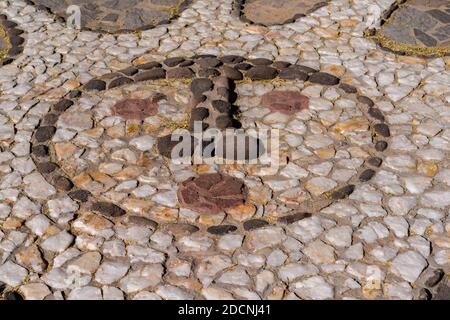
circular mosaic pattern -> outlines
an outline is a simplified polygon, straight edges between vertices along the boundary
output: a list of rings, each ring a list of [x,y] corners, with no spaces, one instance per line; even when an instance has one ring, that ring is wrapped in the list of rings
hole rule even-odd
[[[160,63],[153,62],[140,65],[88,82],[80,92],[76,90],[54,105],[34,134],[33,153],[38,169],[55,188],[66,192],[83,207],[113,219],[124,216],[140,216],[159,224],[178,222],[179,206],[204,216],[195,228],[208,227],[206,231],[215,234],[232,232],[238,228],[252,230],[274,222],[291,223],[313,214],[335,202],[350,196],[357,185],[371,180],[382,162],[382,153],[386,149],[390,131],[381,112],[368,97],[359,95],[355,87],[341,82],[339,78],[304,66],[261,59],[247,60],[238,56],[213,57],[208,55],[186,58],[170,58]],[[221,130],[239,127],[231,120],[237,109],[241,115],[239,125],[243,128],[270,128],[280,130],[281,166],[274,169],[263,165],[179,165],[169,162],[170,144],[166,140],[177,127],[191,129],[192,121],[203,121],[203,129],[214,128]],[[285,208],[258,219],[253,219],[260,205]],[[203,77],[205,70],[214,70],[213,76]],[[225,126],[223,119],[231,119]],[[282,98],[280,92],[286,93]]]
[[[102,0],[93,1],[87,0],[78,1],[72,0],[32,0],[31,2],[40,8],[58,15],[63,20],[67,19],[69,15],[67,11],[71,6],[75,5],[80,8],[81,16],[81,25],[82,29],[86,30],[110,32],[111,33],[136,31],[149,29],[158,25],[167,23],[172,19],[176,18],[181,11],[188,7],[190,0],[116,0],[118,1]]]
[[[276,1],[270,0],[235,0],[235,10],[244,22],[267,26],[276,25],[280,25],[294,22],[297,19],[317,10],[324,6],[329,2],[325,0],[280,0]]]
[[[372,37],[376,40],[385,48],[396,52],[414,55],[431,56],[443,56],[450,52],[450,0],[407,0],[396,3],[385,15],[386,19],[379,30],[373,32]]]
[[[12,62],[16,56],[22,53],[25,40],[21,35],[23,34],[23,31],[19,29],[17,23],[11,21],[4,15],[0,15],[0,65],[4,65],[8,64]]]

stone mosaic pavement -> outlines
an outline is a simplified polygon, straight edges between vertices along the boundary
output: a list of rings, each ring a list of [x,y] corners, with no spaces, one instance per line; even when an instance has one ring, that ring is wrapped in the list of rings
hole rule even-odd
[[[381,28],[378,33],[384,46],[395,51],[410,53],[421,53],[425,55],[445,54],[450,52],[450,0],[406,0],[398,8],[393,11],[388,20]]]
[[[0,80],[0,292],[7,299],[449,299],[450,231],[450,196],[449,59],[400,56],[382,50],[365,36],[367,9],[376,4],[385,12],[394,2],[390,0],[337,0],[291,23],[269,27],[246,24],[233,14],[234,1],[197,0],[169,24],[138,33],[114,35],[68,29],[51,15],[21,0],[0,0],[0,12],[19,25],[26,40],[22,54],[1,69]],[[279,128],[282,165],[275,173],[262,166],[234,165],[179,165],[167,158],[172,147],[165,138],[177,127],[189,128],[192,120],[204,120],[208,126],[222,129],[239,125],[245,128]]]
[[[80,6],[81,14],[81,25],[83,29],[87,29],[95,31],[117,32],[141,30],[148,29],[160,24],[166,23],[178,15],[183,10],[187,7],[189,0],[99,0],[95,1],[87,0],[32,0],[31,2],[40,7],[65,19],[69,16],[67,9],[72,5]]]
[[[298,18],[308,14],[327,4],[327,1],[321,0],[282,0],[278,1],[264,0],[236,0],[237,6],[239,7],[240,13],[244,21],[252,22],[253,23],[267,26],[272,25],[278,25],[293,22]]]

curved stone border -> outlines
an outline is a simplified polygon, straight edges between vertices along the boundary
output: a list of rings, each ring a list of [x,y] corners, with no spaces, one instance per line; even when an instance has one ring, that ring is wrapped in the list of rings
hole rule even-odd
[[[395,41],[387,37],[382,34],[382,26],[388,23],[397,10],[407,3],[408,0],[397,0],[382,14],[381,19],[380,27],[368,29],[363,33],[365,37],[374,41],[379,44],[380,48],[388,52],[403,55],[412,55],[424,58],[433,58],[445,56],[450,56],[450,47],[427,47],[414,45],[410,45]]]
[[[72,90],[63,98],[51,107],[49,112],[41,121],[32,138],[32,157],[39,171],[49,183],[53,185],[60,191],[67,192],[70,197],[90,210],[111,218],[117,218],[125,215],[126,211],[114,203],[94,200],[90,192],[78,188],[56,163],[51,162],[50,147],[51,140],[56,131],[55,125],[60,115],[74,104],[76,99],[80,98],[85,92],[102,91],[132,83],[155,80],[193,79],[192,84],[198,81],[208,83],[201,92],[197,92],[197,86],[191,85],[193,110],[198,103],[205,100],[201,94],[206,91],[213,90],[210,85],[219,84],[216,88],[216,94],[222,87],[229,96],[233,96],[228,88],[221,85],[225,79],[229,84],[239,80],[262,81],[269,81],[277,78],[283,80],[296,80],[328,86],[337,86],[346,93],[353,96],[360,104],[365,106],[362,111],[370,123],[370,129],[373,134],[373,148],[370,158],[359,168],[357,177],[354,182],[338,188],[316,199],[299,204],[299,208],[305,212],[279,218],[278,222],[282,224],[289,224],[304,218],[310,214],[315,213],[335,202],[346,198],[353,193],[357,184],[368,182],[372,179],[383,162],[382,155],[388,146],[387,140],[390,136],[390,129],[385,123],[385,117],[370,98],[358,94],[358,90],[353,86],[343,83],[333,75],[297,64],[293,65],[287,62],[273,61],[261,58],[257,59],[248,59],[238,56],[228,56],[218,57],[211,55],[202,55],[189,58],[178,57],[165,59],[162,63],[151,62],[135,66],[91,80],[79,90]],[[245,222],[243,228],[247,231],[267,225],[267,221],[257,219]],[[215,234],[232,232],[236,230],[233,226],[222,227],[208,230]],[[205,77],[205,70],[209,70],[214,76]],[[229,103],[233,100],[222,100]]]
[[[161,25],[168,24],[173,20],[179,18],[181,13],[190,6],[193,0],[185,0],[177,7],[177,11],[169,19],[160,21],[159,23],[155,24],[142,25],[141,27],[132,29],[120,29],[113,31],[108,31],[101,28],[96,28],[82,27],[81,30],[86,31],[99,32],[101,33],[112,34],[129,33],[139,31],[143,31],[151,29]],[[34,6],[38,9],[46,12],[57,17],[57,21],[62,23],[66,23],[66,18],[56,13],[50,8],[44,5],[38,4],[33,0],[26,0],[27,3]]]
[[[258,23],[251,20],[246,17],[243,11],[245,4],[246,0],[234,0],[232,7],[232,14],[240,19],[242,22],[247,23],[253,25],[258,25],[266,27],[273,26],[278,26],[286,24],[293,23],[298,19],[305,16],[304,14],[297,14],[283,22],[278,24],[268,24]],[[324,1],[320,3],[316,6],[308,11],[307,14],[309,14],[327,5],[330,0],[324,0]]]
[[[23,46],[25,42],[24,38],[20,36],[23,32],[21,29],[17,28],[18,24],[12,21],[10,21],[6,15],[0,15],[0,22],[4,32],[5,33],[1,35],[7,43],[9,47],[7,52],[0,53],[0,66],[6,65],[12,63],[15,58],[23,52]]]

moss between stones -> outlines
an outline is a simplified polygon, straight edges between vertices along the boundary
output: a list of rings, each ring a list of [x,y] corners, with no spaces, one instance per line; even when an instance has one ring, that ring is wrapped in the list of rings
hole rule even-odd
[[[0,24],[0,38],[3,40],[0,40],[0,41],[4,41],[6,44],[6,48],[0,51],[0,61],[7,57],[9,51],[11,47],[11,44],[8,36],[6,32]]]

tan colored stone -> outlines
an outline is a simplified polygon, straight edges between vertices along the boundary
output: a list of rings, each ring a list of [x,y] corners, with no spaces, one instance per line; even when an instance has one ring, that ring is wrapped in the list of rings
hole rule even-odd
[[[226,210],[226,213],[231,216],[234,220],[242,222],[251,219],[254,215],[256,211],[256,209],[254,205],[250,204],[243,204],[236,207]]]
[[[55,151],[58,161],[60,161],[72,158],[77,151],[79,151],[79,148],[78,148],[73,144],[69,142],[62,142],[64,143],[59,143],[55,144],[54,149],[55,147]]]
[[[369,123],[367,119],[363,118],[355,118],[342,122],[338,124],[333,127],[333,130],[340,134],[344,135],[351,132],[363,132],[368,131],[369,127]]]

